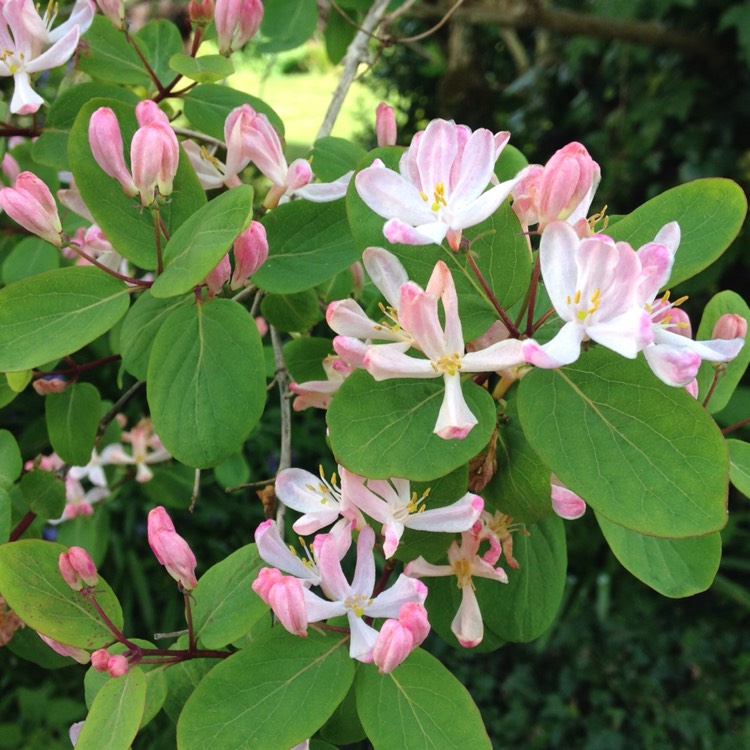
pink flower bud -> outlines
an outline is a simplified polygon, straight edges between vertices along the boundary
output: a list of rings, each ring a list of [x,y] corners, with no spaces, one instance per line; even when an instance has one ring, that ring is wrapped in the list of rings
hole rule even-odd
[[[105,173],[118,181],[128,196],[134,197],[138,191],[131,175],[125,164],[123,153],[123,143],[119,123],[113,111],[106,107],[101,107],[94,112],[90,119],[88,132],[89,142],[93,155],[98,164]]]
[[[113,23],[116,28],[120,29],[124,28],[124,21],[125,15],[124,4],[124,0],[96,0],[98,6],[102,13]]]
[[[213,0],[192,0],[188,5],[188,12],[190,20],[193,24],[204,25],[208,24],[214,18],[214,4]]]
[[[560,482],[554,474],[551,478],[551,499],[553,511],[562,518],[568,520],[574,520],[579,518],[584,515],[587,507],[585,501],[579,496]]]
[[[21,171],[17,162],[13,156],[6,152],[2,159],[1,168],[4,175],[8,180],[10,184],[14,183]]]
[[[62,229],[55,200],[46,184],[31,172],[23,172],[18,175],[13,188],[4,188],[0,190],[0,204],[10,217],[30,232],[42,238],[59,247],[63,244],[60,236]]]
[[[372,654],[373,661],[378,667],[381,674],[389,673],[404,661],[412,651],[415,645],[411,630],[396,619],[387,619],[383,625],[375,642]]]
[[[421,604],[413,602],[408,602],[401,606],[399,613],[399,622],[411,631],[414,641],[415,648],[423,642],[429,633],[430,629],[426,608]]]
[[[107,666],[107,671],[110,676],[114,678],[120,677],[127,673],[130,665],[126,657],[121,654],[110,656]]]
[[[89,588],[98,585],[98,574],[95,564],[84,548],[74,546],[59,556],[59,571],[66,582],[74,591],[80,591],[85,587]]]
[[[255,112],[246,104],[246,108],[243,114],[242,141],[242,149],[244,156],[251,160],[262,173],[276,185],[283,186],[287,177],[288,168],[279,136],[265,115]]]
[[[233,245],[235,266],[230,285],[231,289],[235,290],[245,285],[249,277],[261,267],[268,257],[268,244],[265,227],[259,222],[253,220],[249,227],[238,236]]]
[[[216,0],[214,17],[220,53],[224,54],[230,51],[239,49],[254,37],[258,30],[262,21],[264,10],[262,0]]]
[[[538,188],[539,231],[551,221],[567,219],[582,202],[592,195],[600,179],[600,168],[581,143],[573,142],[558,150],[545,165]]]
[[[745,338],[747,333],[747,321],[740,314],[734,314],[728,313],[721,316],[718,320],[713,330],[712,339],[723,339],[728,340],[736,338]]]
[[[386,104],[381,102],[376,109],[376,129],[377,145],[381,147],[395,145],[397,140],[397,127],[393,108]]]
[[[134,181],[143,205],[147,206],[154,203],[156,188],[162,197],[172,194],[173,180],[177,170],[179,161],[179,146],[173,131],[169,125],[164,124],[152,109],[143,110],[144,116],[154,117],[137,130],[131,143],[131,167]]]
[[[154,122],[158,122],[169,127],[170,125],[168,117],[161,109],[155,101],[147,99],[139,102],[135,109],[136,118],[140,127],[143,127]]]
[[[33,380],[32,386],[39,395],[45,396],[51,393],[60,393],[64,391],[68,384],[62,377],[46,377]]]
[[[96,671],[102,672],[107,671],[108,663],[111,657],[110,654],[106,648],[102,648],[93,652],[90,658],[92,666]]]
[[[302,584],[300,580],[291,576],[285,576],[276,568],[262,568],[252,586],[253,590],[271,607],[274,613],[284,627],[290,632],[303,637],[307,636],[307,627],[308,621]]]
[[[221,292],[224,284],[229,280],[232,270],[228,252],[212,271],[206,277],[205,282],[208,288],[209,296],[212,297]]]
[[[165,566],[169,574],[187,591],[195,589],[197,585],[197,580],[195,575],[196,559],[188,544],[181,536],[176,533],[174,526],[164,507],[158,506],[150,511],[148,515],[148,542],[159,563]]]

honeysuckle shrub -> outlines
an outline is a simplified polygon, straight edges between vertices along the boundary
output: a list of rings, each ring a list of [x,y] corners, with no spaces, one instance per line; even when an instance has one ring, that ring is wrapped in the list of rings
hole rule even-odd
[[[747,494],[748,445],[715,425],[750,360],[744,345],[750,311],[737,293],[720,292],[706,305],[694,340],[678,286],[720,258],[742,227],[747,206],[742,189],[726,178],[695,180],[663,193],[624,216],[595,203],[602,170],[583,144],[571,142],[542,165],[528,165],[509,134],[438,119],[400,146],[391,108],[373,112],[379,146],[369,153],[344,139],[321,137],[306,159],[286,160],[281,119],[265,102],[220,84],[233,69],[231,54],[259,33],[259,49],[276,50],[303,42],[317,25],[316,5],[296,0],[191,3],[188,47],[173,23],[156,19],[133,33],[122,5],[80,1],[58,31],[27,2],[8,0],[2,8],[11,91],[0,203],[6,234],[0,294],[0,401],[9,421],[0,438],[0,641],[34,662],[42,649],[90,666],[84,681],[88,714],[70,730],[77,747],[127,747],[161,709],[176,723],[177,747],[323,748],[367,739],[375,748],[491,746],[479,711],[463,685],[422,645],[431,631],[452,647],[488,651],[543,636],[561,607],[566,577],[566,522],[592,513],[616,558],[634,576],[666,597],[686,597],[710,587],[719,565],[729,482]],[[109,516],[125,497],[148,534],[133,540],[155,556],[146,586],[176,585],[185,626],[180,632],[133,633],[120,605],[137,581],[106,582]],[[257,491],[260,523],[236,530],[244,542],[209,567],[195,553],[207,540],[191,539],[189,515],[216,500],[206,481]],[[331,455],[326,468],[294,465],[293,411],[326,410],[316,442]],[[46,102],[31,87],[31,76],[82,37],[73,66]],[[242,454],[267,451],[268,434],[279,435],[276,461],[250,477]],[[27,414],[39,430],[33,440],[13,416]]]

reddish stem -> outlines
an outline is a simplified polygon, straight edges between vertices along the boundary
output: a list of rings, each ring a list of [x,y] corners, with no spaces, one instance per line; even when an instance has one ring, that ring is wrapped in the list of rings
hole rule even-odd
[[[749,418],[744,419],[725,428],[721,429],[721,433],[725,435],[730,433],[750,423],[750,416]]]
[[[10,535],[9,542],[13,542],[18,540],[28,528],[35,519],[37,514],[30,510],[13,530]]]
[[[714,373],[713,379],[710,387],[702,403],[702,407],[706,408],[710,400],[717,385],[720,375],[720,373],[717,369]]]
[[[511,336],[515,338],[519,338],[520,334],[518,329],[510,319],[503,307],[492,291],[476,263],[470,252],[466,254],[468,262],[484,291],[508,330]]]
[[[81,372],[92,369],[111,362],[119,361],[121,358],[121,354],[115,354],[82,364],[74,364],[71,368],[61,369],[51,371],[34,373],[32,377],[35,379],[57,375],[76,375]]]
[[[153,282],[134,278],[120,274],[104,265],[81,249],[74,243],[68,243],[67,246],[75,252],[79,256],[106,273],[129,284],[145,287],[151,287]]]

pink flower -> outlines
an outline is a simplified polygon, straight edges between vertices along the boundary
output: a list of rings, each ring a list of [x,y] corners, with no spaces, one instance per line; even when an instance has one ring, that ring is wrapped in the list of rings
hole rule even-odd
[[[263,3],[259,0],[215,0],[215,7],[214,18],[219,46],[219,51],[223,54],[231,51],[240,49],[255,36],[261,24],[264,12]]]
[[[477,555],[480,539],[471,532],[463,532],[460,546],[454,541],[448,551],[449,565],[435,565],[420,557],[408,564],[405,570],[406,576],[419,577],[456,575],[457,583],[462,592],[462,602],[451,624],[451,629],[461,645],[468,648],[478,645],[483,640],[483,621],[472,583],[472,576],[486,577],[504,583],[508,582],[507,576],[502,568],[493,566]]]
[[[252,221],[249,227],[238,236],[234,242],[233,247],[235,262],[234,270],[231,277],[230,288],[234,290],[238,289],[246,284],[250,276],[260,269],[267,259],[269,250],[265,227],[259,221]]]
[[[124,6],[124,0],[96,0],[98,6],[102,13],[113,23],[116,28],[120,29],[124,28],[125,11]]]
[[[136,107],[136,116],[141,127],[136,131],[131,142],[131,168],[134,182],[144,206],[152,205],[155,200],[155,191],[158,190],[160,196],[168,196],[172,193],[173,182],[179,163],[179,144],[166,116],[153,101],[147,100],[139,103]]]
[[[389,241],[416,245],[439,244],[447,237],[450,247],[455,250],[459,247],[462,231],[487,219],[510,194],[515,180],[506,181],[487,190],[494,177],[494,165],[510,135],[506,132],[492,134],[489,130],[480,129],[472,133],[470,129],[439,118],[431,122],[426,129],[416,134],[408,150],[401,158],[398,173],[386,168],[379,159],[356,175],[355,184],[360,197],[375,212],[388,220],[384,227],[384,234]]]
[[[150,465],[168,460],[171,456],[165,448],[154,431],[152,422],[150,418],[143,418],[130,431],[122,433],[122,439],[131,444],[131,454],[126,453],[122,445],[118,443],[109,445],[104,449],[100,460],[104,464],[115,464],[134,465],[136,469],[136,481],[143,483],[151,480],[153,476]]]
[[[367,479],[342,468],[342,494],[372,519],[382,524],[382,532],[385,538],[384,553],[386,558],[390,558],[396,550],[405,528],[424,531],[445,532],[459,532],[468,531],[478,519],[484,505],[481,497],[468,493],[450,505],[428,509],[425,502],[429,491],[420,496],[410,490],[410,481],[399,478],[384,480]]]
[[[586,511],[587,506],[584,500],[566,486],[553,474],[551,478],[551,499],[553,511],[559,516],[566,520],[575,520],[583,516]]]
[[[256,579],[252,584],[252,588],[274,612],[281,623],[288,631],[306,638],[308,623],[302,584],[299,579],[292,576],[284,576],[276,568],[262,568]]]
[[[205,279],[209,297],[213,297],[217,294],[221,293],[223,286],[228,282],[232,272],[231,264],[228,252],[217,265],[207,276]]]
[[[539,253],[543,278],[553,306],[565,324],[552,340],[541,346],[531,338],[523,342],[523,352],[528,362],[541,368],[555,368],[574,362],[579,356],[582,342],[591,339],[627,358],[634,359],[638,352],[653,341],[650,316],[644,308],[639,286],[643,269],[639,255],[627,243],[614,241],[603,235],[580,239],[573,228],[565,222],[557,221],[550,224],[542,234]]]
[[[126,194],[131,197],[137,196],[138,190],[124,161],[122,136],[118,120],[113,111],[107,107],[99,107],[91,116],[88,130],[89,144],[96,162],[106,174],[118,181]]]
[[[73,546],[66,552],[59,554],[59,570],[66,583],[75,591],[80,591],[84,588],[91,588],[96,586],[98,582],[98,575],[96,567],[92,559],[82,547]]]
[[[13,188],[8,187],[0,189],[0,206],[19,224],[32,233],[59,247],[64,244],[61,237],[62,229],[55,200],[46,184],[33,173],[27,171],[19,173]]]
[[[165,566],[168,572],[187,592],[196,588],[197,580],[195,575],[196,559],[188,544],[176,531],[170,517],[162,506],[158,506],[150,511],[148,515],[148,542],[159,563]]]
[[[513,207],[523,227],[537,224],[540,232],[552,221],[563,220],[572,225],[581,219],[585,219],[601,177],[600,167],[590,156],[582,144],[573,142],[558,150],[543,167],[531,165],[521,172],[513,189]]]

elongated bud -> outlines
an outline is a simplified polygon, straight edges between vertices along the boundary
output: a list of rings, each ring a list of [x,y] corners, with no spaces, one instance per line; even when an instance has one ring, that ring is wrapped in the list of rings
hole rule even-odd
[[[736,338],[745,338],[747,333],[747,321],[741,315],[729,313],[721,316],[718,320],[713,330],[712,338],[717,339],[724,339],[728,340]]]
[[[430,629],[426,608],[421,604],[413,602],[408,602],[402,605],[399,614],[399,622],[410,630],[414,639],[414,647],[419,646],[426,638],[429,633]]]
[[[119,123],[113,111],[107,107],[101,107],[94,112],[90,118],[88,132],[89,143],[94,157],[101,169],[108,175],[118,181],[127,195],[134,198],[138,191],[131,175],[125,163],[123,153],[123,143]]]
[[[568,520],[575,520],[584,515],[587,507],[585,501],[579,496],[560,482],[555,475],[552,475],[551,482],[551,500],[553,511],[562,518]]]
[[[213,0],[192,0],[188,5],[188,13],[191,23],[198,25],[205,26],[213,20],[214,14],[214,4]]]
[[[85,649],[68,645],[55,640],[46,636],[41,633],[37,633],[42,641],[43,641],[57,653],[62,656],[71,658],[80,664],[85,664],[89,662],[89,653]]]
[[[233,245],[235,265],[230,284],[231,289],[235,290],[245,285],[249,277],[261,267],[268,257],[268,242],[265,228],[260,222],[252,221],[249,227],[238,236]]]
[[[90,658],[93,669],[101,672],[107,671],[108,663],[111,657],[111,655],[106,648],[102,648],[93,652]]]
[[[149,544],[159,563],[165,566],[169,574],[187,591],[195,589],[197,585],[197,580],[195,575],[196,559],[188,544],[176,531],[169,515],[161,505],[149,511],[147,532]]]
[[[168,117],[161,109],[155,101],[148,99],[140,101],[135,108],[136,119],[140,127],[143,127],[154,122],[158,122],[166,126],[170,125]]]
[[[380,103],[376,109],[376,133],[377,143],[378,147],[395,145],[397,141],[397,128],[394,111],[392,107],[384,103]]]
[[[125,12],[124,7],[124,0],[96,0],[98,6],[101,11],[113,24],[117,29],[123,29],[124,27]]]
[[[179,147],[175,136],[170,126],[163,123],[159,118],[155,117],[137,130],[131,143],[131,166],[134,182],[144,206],[152,205],[155,200],[155,193],[157,189],[161,196],[167,196],[171,194],[173,186],[173,180],[177,170],[179,161]]]
[[[373,661],[378,667],[380,673],[385,674],[389,673],[404,661],[414,648],[414,640],[411,630],[396,619],[388,619],[382,626],[374,645],[372,656]]]
[[[65,581],[73,590],[80,591],[85,587],[89,588],[98,585],[98,574],[95,564],[84,548],[74,546],[59,556],[59,570]]]
[[[230,51],[239,49],[254,37],[258,30],[262,21],[264,10],[262,0],[216,0],[214,17],[220,54],[225,54]]]
[[[59,247],[63,244],[61,237],[62,228],[59,217],[55,200],[46,184],[31,172],[21,172],[18,177],[13,188],[1,188],[0,193],[0,205],[12,219],[30,232],[42,238]]]
[[[283,626],[290,632],[303,637],[307,637],[307,627],[308,621],[302,584],[298,578],[283,575],[277,568],[262,568],[256,579],[252,584],[252,588],[273,611]]]
[[[574,211],[595,189],[600,179],[600,169],[597,163],[593,161],[585,147],[581,143],[573,142],[558,150],[546,164],[539,183],[538,194],[539,229],[543,229],[550,221],[567,219]]]

